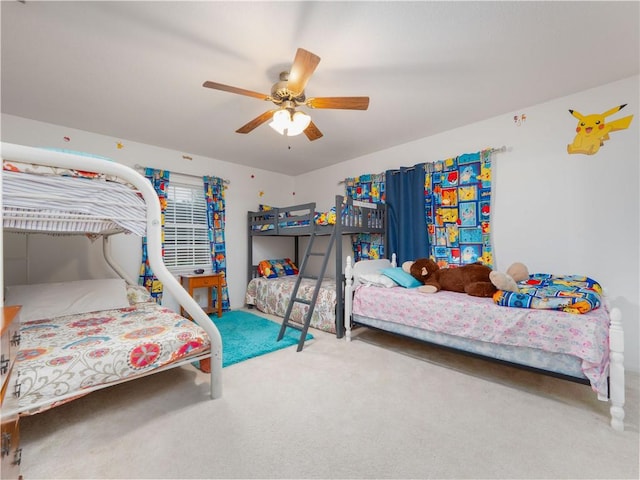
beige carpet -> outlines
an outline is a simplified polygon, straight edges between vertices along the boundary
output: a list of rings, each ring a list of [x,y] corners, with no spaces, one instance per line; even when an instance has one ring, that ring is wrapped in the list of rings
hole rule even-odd
[[[68,404],[22,420],[22,472],[25,479],[54,478],[289,478],[296,479],[311,478],[639,478],[638,374],[628,374],[626,431],[622,433],[610,429],[607,403],[599,402],[589,387],[490,363],[360,328],[357,339],[349,343],[318,331],[300,354],[292,347],[225,368],[223,399],[209,400],[207,376],[190,367],[179,368],[91,394]]]

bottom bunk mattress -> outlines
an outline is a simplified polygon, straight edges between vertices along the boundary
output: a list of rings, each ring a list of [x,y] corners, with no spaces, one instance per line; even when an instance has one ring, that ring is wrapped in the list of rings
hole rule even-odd
[[[385,288],[370,286],[361,286],[356,289],[353,302],[353,322],[385,330],[441,345],[505,361],[585,380],[601,395],[607,396],[607,380],[609,364],[609,316],[604,306],[581,315],[552,310],[535,310],[498,306],[489,298],[481,298],[453,292],[441,291],[435,294],[426,294],[417,290],[399,287]]]
[[[251,280],[248,285],[245,298],[246,305],[255,306],[259,311],[284,318],[297,278],[296,274],[274,278],[257,277]],[[336,285],[334,279],[323,279],[310,323],[311,327],[324,331],[332,333],[336,332],[335,322],[336,318]],[[309,306],[301,303],[296,302],[292,309],[290,321],[302,325]],[[297,298],[312,299],[316,281],[304,278],[301,282]]]
[[[16,359],[19,386],[18,411],[23,414],[37,413],[83,395],[103,386],[117,384],[129,379],[145,375],[172,365],[187,363],[196,357],[201,358],[210,350],[210,341],[205,331],[195,323],[153,302],[146,301],[138,303],[133,302],[129,307],[32,320],[21,321],[20,332],[20,346]]]

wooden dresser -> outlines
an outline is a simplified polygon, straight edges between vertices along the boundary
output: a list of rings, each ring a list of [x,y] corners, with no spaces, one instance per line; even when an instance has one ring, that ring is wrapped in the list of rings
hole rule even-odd
[[[0,371],[2,380],[1,399],[1,444],[0,448],[1,454],[1,467],[0,474],[2,479],[20,479],[21,448],[19,446],[19,416],[16,414],[5,416],[7,408],[17,403],[17,375],[12,375],[15,358],[19,348],[20,340],[19,328],[20,324],[19,319],[20,306],[6,306],[2,308],[1,327]]]

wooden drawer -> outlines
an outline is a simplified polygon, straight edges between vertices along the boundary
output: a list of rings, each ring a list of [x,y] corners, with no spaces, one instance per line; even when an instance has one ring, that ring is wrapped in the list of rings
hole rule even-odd
[[[210,276],[196,277],[189,277],[190,284],[192,288],[197,288],[213,286],[217,286],[220,280],[220,276],[216,275],[208,275]]]
[[[1,445],[0,449],[1,455],[1,479],[16,479],[20,478],[20,467],[22,451],[19,445],[19,418],[16,414],[14,418],[8,419],[3,418],[1,426]]]

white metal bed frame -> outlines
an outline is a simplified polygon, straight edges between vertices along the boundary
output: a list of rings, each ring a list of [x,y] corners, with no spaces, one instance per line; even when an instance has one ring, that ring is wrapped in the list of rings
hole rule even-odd
[[[619,432],[624,430],[625,381],[624,362],[624,336],[623,327],[621,322],[622,316],[620,309],[616,307],[609,309],[608,298],[604,294],[602,308],[608,308],[610,321],[609,328],[609,397],[598,395],[599,400],[610,402],[611,427]],[[390,261],[386,259],[361,261],[353,265],[351,257],[347,257],[345,272],[345,336],[348,343],[352,338],[351,332],[352,320],[352,306],[353,294],[360,283],[359,278],[365,274],[379,273],[380,269],[395,265],[395,253]]]
[[[149,374],[175,367],[200,359],[211,358],[210,382],[210,390],[211,398],[216,399],[222,397],[222,340],[218,329],[199,305],[187,292],[165,266],[162,256],[161,229],[161,211],[159,199],[151,183],[143,176],[130,167],[114,162],[97,158],[1,142],[0,147],[3,160],[45,165],[113,175],[133,185],[142,196],[146,205],[146,232],[149,262],[154,274],[197,324],[205,330],[211,341],[211,353],[200,357],[196,357],[151,371]],[[114,232],[104,233],[103,251],[106,261],[127,283],[135,285],[136,283],[115,260],[110,249],[109,237]],[[77,221],[76,217],[70,221]]]

